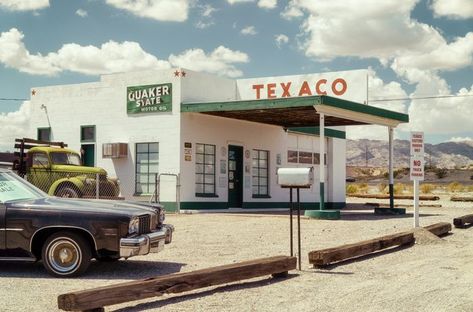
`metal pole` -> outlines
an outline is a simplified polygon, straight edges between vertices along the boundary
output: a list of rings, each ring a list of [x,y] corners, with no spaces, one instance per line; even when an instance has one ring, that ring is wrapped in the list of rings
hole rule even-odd
[[[323,210],[325,206],[325,189],[324,185],[325,179],[325,145],[324,124],[324,115],[323,113],[319,113],[319,117],[320,145],[320,176],[319,180],[320,188],[320,205],[319,210]]]
[[[298,213],[297,217],[298,229],[298,260],[299,272],[301,269],[301,240],[300,221],[300,188],[297,188],[297,207]]]
[[[393,183],[394,185],[393,168],[393,128],[389,126],[388,130],[389,136],[389,193],[390,205],[390,209],[394,209],[394,190]]]
[[[293,191],[291,187],[290,190],[290,205],[289,209],[290,215],[290,254],[291,258],[294,254],[293,253]]]
[[[419,226],[419,182],[418,180],[414,180],[414,228],[420,227]]]
[[[96,199],[99,199],[100,197],[100,177],[99,173],[96,173]]]
[[[158,203],[159,202],[158,197],[158,191],[159,187],[158,182],[158,173],[156,173],[155,176],[155,193],[154,191],[155,199],[155,203]]]
[[[176,188],[176,198],[177,214],[181,213],[180,212],[180,186],[181,188],[180,179],[180,174],[177,174],[176,177],[177,181]]]

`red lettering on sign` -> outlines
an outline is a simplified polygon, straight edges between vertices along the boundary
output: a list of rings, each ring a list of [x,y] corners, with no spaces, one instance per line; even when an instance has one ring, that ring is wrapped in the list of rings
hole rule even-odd
[[[264,89],[264,85],[263,84],[259,84],[257,85],[253,85],[252,87],[255,91],[256,89],[256,99],[260,99],[261,95],[260,92],[263,87]]]
[[[347,84],[345,80],[341,78],[337,78],[339,79],[334,80],[332,84],[332,91],[335,95],[339,96],[345,93],[347,88]],[[337,90],[337,85],[340,84],[341,84],[342,88],[339,90]]]
[[[267,84],[267,97],[268,99],[275,98],[276,98],[275,92],[276,84],[274,83],[269,83],[271,84]]]
[[[308,84],[307,81],[304,81],[301,87],[299,92],[299,96],[307,95],[310,96],[312,95],[312,93]]]
[[[321,95],[327,95],[327,92],[326,91],[322,91],[320,88],[320,87],[323,83],[324,86],[327,82],[327,80],[325,79],[321,79],[318,81],[317,82],[315,86],[317,95],[318,94]]]
[[[290,97],[290,93],[289,89],[291,85],[291,82],[287,82],[289,83],[284,84],[286,83],[280,83],[281,86],[283,90],[282,96],[280,97]]]

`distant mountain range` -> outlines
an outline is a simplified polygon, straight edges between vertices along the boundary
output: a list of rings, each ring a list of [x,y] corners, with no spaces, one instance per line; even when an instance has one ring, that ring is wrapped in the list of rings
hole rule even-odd
[[[426,165],[430,165],[442,168],[459,168],[467,166],[473,167],[473,141],[465,141],[461,142],[449,142],[437,144],[425,144],[425,157]],[[387,141],[360,139],[362,140],[347,140],[347,165],[352,166],[387,167],[388,162],[389,153]],[[409,141],[405,140],[394,140],[394,167],[409,167],[410,148]]]

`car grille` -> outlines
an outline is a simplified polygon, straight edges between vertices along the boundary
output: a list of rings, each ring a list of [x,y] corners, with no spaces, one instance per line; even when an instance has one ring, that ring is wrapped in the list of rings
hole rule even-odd
[[[150,215],[141,215],[143,216],[139,216],[139,233],[137,234],[144,234],[149,233],[151,232],[150,227],[151,224]]]

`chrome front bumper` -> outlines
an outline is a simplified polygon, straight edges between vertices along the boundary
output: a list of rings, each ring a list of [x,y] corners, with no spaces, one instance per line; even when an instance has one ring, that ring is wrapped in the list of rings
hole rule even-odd
[[[171,225],[163,225],[163,227],[158,231],[130,238],[124,238],[120,239],[120,257],[128,258],[134,256],[160,252],[164,249],[164,245],[171,242],[172,238],[172,232],[174,231],[174,227]]]

